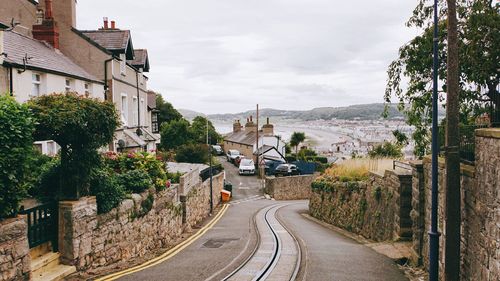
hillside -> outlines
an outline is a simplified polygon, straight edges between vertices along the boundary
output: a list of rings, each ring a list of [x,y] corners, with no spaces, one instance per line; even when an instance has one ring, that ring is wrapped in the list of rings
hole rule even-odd
[[[323,107],[305,111],[295,111],[272,109],[267,108],[261,109],[259,113],[261,117],[270,117],[284,119],[290,119],[308,121],[323,119],[323,120],[340,119],[351,120],[355,119],[368,120],[373,120],[380,119],[385,105],[381,103],[356,105],[344,107]],[[255,110],[232,114],[214,114],[207,116],[212,120],[219,120],[223,121],[239,119],[244,120],[251,115],[255,116]],[[397,109],[397,105],[391,105],[389,108],[389,119],[400,119],[404,117]]]

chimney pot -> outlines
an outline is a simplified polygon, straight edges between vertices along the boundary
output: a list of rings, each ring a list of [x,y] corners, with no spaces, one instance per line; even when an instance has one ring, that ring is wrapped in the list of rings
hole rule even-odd
[[[106,17],[103,18],[104,24],[104,29],[108,29],[108,18]]]
[[[112,20],[111,23],[111,29],[115,29],[116,28],[115,21]]]
[[[53,13],[52,0],[45,0],[45,18],[48,19],[53,19]]]

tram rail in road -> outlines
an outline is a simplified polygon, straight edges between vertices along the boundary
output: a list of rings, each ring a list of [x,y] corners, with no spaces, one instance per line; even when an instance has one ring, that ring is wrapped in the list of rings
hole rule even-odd
[[[290,204],[274,204],[274,205],[261,209],[257,215],[256,220],[259,236],[258,246],[253,252],[248,259],[243,262],[239,267],[221,280],[235,281],[250,280],[254,281],[261,280],[295,280],[297,276],[301,260],[300,261],[301,254],[298,241],[276,217],[277,211],[281,208]]]

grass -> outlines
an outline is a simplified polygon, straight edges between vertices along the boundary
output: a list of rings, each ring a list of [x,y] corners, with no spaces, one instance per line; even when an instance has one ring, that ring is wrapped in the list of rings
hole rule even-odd
[[[342,182],[358,181],[362,181],[368,179],[369,172],[375,172],[382,173],[387,169],[392,169],[392,159],[385,159],[383,158],[379,159],[360,158],[356,159],[352,159],[346,160],[339,164],[333,166],[327,169],[323,175],[325,177],[335,179]]]

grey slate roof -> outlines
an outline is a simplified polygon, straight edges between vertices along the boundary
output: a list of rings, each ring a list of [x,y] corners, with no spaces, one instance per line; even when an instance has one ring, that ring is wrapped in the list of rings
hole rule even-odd
[[[80,32],[94,41],[103,47],[109,50],[124,50],[126,49],[130,39],[130,30],[81,30]]]
[[[241,144],[252,145],[256,143],[256,133],[253,131],[247,132],[243,130],[244,131],[229,133],[224,139],[224,140]]]
[[[148,91],[147,96],[147,104],[149,109],[151,110],[156,109],[156,93],[152,91]]]
[[[67,57],[63,55],[60,51],[45,43],[29,37],[20,34],[13,31],[4,31],[4,52],[8,55],[3,62],[23,68],[25,57],[29,57],[25,64],[27,68],[44,70],[54,72],[60,75],[78,78],[95,82],[103,83],[103,81],[88,73],[82,68]]]
[[[134,58],[135,59],[126,61],[131,65],[137,68],[137,69],[142,68],[144,72],[149,72],[150,67],[149,64],[148,53],[146,49],[135,49],[134,52]]]

